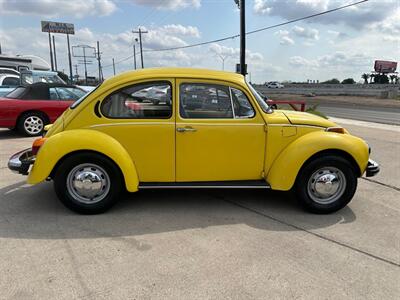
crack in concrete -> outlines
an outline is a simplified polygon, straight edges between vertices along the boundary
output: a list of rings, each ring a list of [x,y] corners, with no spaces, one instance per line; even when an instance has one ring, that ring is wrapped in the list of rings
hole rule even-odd
[[[383,183],[379,181],[368,178],[362,177],[360,178],[370,182],[381,185],[388,188],[393,189],[397,191],[400,191],[400,188],[392,185]]]
[[[369,257],[383,262],[400,268],[400,263],[393,261],[388,259],[357,248],[339,241],[323,235],[306,229],[301,227],[284,221],[272,216],[259,211],[253,208],[248,207],[244,205],[231,200],[226,199],[221,197],[219,199],[224,201],[232,205],[245,209],[258,215],[272,220],[279,223],[293,228],[297,230],[303,231],[314,236],[324,240],[338,245],[359,253]]]

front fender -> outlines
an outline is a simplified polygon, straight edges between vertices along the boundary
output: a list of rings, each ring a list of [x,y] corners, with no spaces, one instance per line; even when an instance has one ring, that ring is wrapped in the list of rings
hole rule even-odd
[[[124,177],[126,187],[129,192],[137,191],[139,182],[137,172],[134,163],[126,150],[120,143],[110,136],[98,131],[86,129],[75,129],[61,132],[50,137],[46,141],[41,147],[37,155],[36,160],[28,177],[28,184],[36,184],[44,180],[49,177],[53,169],[60,160],[65,156],[73,152],[86,150],[90,151],[94,151],[102,154],[113,160],[120,169]]]
[[[267,180],[272,189],[286,191],[291,189],[302,166],[308,159],[319,152],[326,150],[338,150],[346,152],[354,159],[360,170],[360,175],[364,172],[367,166],[369,156],[368,145],[361,139],[352,135],[321,131],[314,131],[303,136],[295,140],[285,148],[275,160],[267,175]]]

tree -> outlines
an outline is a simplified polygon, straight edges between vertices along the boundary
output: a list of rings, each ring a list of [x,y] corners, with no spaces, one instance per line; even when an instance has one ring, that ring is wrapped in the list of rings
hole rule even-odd
[[[397,80],[398,76],[394,74],[392,75],[390,75],[390,80],[393,85]]]
[[[374,83],[377,84],[385,84],[389,83],[389,77],[387,75],[383,74],[376,74],[374,77]]]
[[[368,80],[370,77],[370,75],[366,73],[365,73],[361,76],[363,80],[364,78],[364,84],[368,84]]]
[[[345,84],[354,84],[355,82],[356,81],[352,78],[349,78],[345,79],[340,83]]]
[[[329,80],[328,80],[324,82],[321,83],[325,84],[340,84],[340,81],[338,79],[334,78]]]

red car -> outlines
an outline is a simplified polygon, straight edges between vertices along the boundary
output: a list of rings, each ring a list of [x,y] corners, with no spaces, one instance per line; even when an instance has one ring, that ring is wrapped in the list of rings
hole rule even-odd
[[[40,135],[43,132],[45,124],[52,123],[75,101],[87,93],[78,87],[71,85],[40,83],[36,83],[31,85],[18,87],[4,97],[0,99],[0,127],[4,127],[12,129],[16,129],[25,135],[30,136]]]

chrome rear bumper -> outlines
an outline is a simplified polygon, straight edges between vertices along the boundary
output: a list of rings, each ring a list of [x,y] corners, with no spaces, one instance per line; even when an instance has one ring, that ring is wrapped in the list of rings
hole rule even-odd
[[[8,168],[12,171],[16,173],[24,175],[28,175],[30,166],[35,162],[35,157],[32,153],[31,148],[24,150],[17,153],[10,157],[10,158],[8,162]]]

